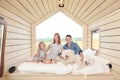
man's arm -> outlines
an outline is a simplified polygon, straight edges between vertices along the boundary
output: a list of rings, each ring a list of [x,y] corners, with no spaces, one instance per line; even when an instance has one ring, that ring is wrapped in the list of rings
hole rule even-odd
[[[80,53],[81,61],[85,60],[84,59],[83,54],[82,52]]]
[[[83,61],[83,52],[81,48],[79,47],[77,43],[75,43],[75,45],[77,53],[79,53],[81,58],[81,61]]]

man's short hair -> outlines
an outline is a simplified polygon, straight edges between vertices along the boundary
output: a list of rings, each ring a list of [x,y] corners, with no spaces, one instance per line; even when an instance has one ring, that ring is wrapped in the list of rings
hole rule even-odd
[[[70,35],[66,35],[66,39],[68,37],[72,38],[72,36]]]

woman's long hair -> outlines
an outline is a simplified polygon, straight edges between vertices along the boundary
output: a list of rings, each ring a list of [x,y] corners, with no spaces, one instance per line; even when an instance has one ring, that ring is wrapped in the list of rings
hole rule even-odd
[[[58,37],[58,44],[61,44],[61,41],[59,33],[55,33],[54,36],[57,35]],[[55,38],[54,41],[53,43],[55,43]]]

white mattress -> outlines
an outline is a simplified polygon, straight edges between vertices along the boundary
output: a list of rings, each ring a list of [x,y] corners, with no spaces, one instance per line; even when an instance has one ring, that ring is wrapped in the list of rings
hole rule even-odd
[[[95,64],[91,66],[87,66],[81,69],[80,67],[79,69],[77,64],[70,65],[72,64],[66,65],[65,66],[62,62],[58,62],[55,64],[49,64],[39,63],[25,62],[19,65],[18,68],[19,73],[20,71],[22,72],[26,72],[41,73],[48,73],[52,74],[50,73],[61,74],[65,74],[72,73],[74,75],[82,75],[80,74],[88,75],[102,73],[109,73],[110,71],[108,66],[106,65],[111,62],[109,62],[109,61],[100,57],[96,56],[92,56],[93,59],[94,57],[95,63]]]

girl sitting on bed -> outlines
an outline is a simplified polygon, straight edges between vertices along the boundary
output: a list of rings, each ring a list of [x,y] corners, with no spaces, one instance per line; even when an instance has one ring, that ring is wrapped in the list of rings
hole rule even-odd
[[[44,62],[44,60],[46,57],[47,56],[46,51],[46,47],[44,42],[40,42],[38,48],[37,53],[33,56],[31,61],[29,62],[36,62],[36,63],[40,61],[43,62]]]

